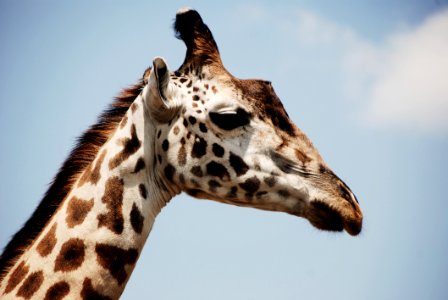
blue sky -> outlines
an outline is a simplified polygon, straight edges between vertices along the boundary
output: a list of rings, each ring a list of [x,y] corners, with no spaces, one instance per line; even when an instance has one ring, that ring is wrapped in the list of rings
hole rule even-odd
[[[153,4],[148,1],[20,1],[0,1],[0,168],[0,247],[4,247],[11,236],[28,218],[79,135],[92,123],[120,89],[135,82],[155,56],[163,56],[174,70],[184,59],[184,44],[174,38],[171,26],[176,10],[184,5],[196,8],[213,32],[226,67],[237,77],[271,80],[293,121],[307,133],[331,167],[356,193],[365,214],[364,232],[358,237],[321,232],[311,227],[306,220],[283,214],[235,207],[178,195],[160,214],[122,299],[150,298],[155,299],[394,299],[446,299],[448,295],[448,228],[446,187],[447,183],[448,116],[448,1],[397,1],[286,1],[279,3],[265,1],[187,2],[183,1]]]

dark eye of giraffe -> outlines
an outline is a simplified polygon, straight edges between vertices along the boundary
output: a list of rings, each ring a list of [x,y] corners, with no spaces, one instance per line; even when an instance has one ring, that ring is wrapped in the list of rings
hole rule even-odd
[[[236,111],[214,112],[210,112],[209,115],[212,122],[221,129],[230,131],[239,127],[244,126],[250,123],[250,114],[243,109],[239,107]]]

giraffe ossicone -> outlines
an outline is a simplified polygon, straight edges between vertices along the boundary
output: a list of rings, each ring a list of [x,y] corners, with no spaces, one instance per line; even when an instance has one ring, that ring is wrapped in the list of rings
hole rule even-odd
[[[183,40],[187,48],[185,60],[177,71],[171,72],[163,58],[157,56],[138,84],[120,95],[109,110],[82,136],[78,145],[64,164],[47,193],[32,216],[6,247],[0,259],[0,298],[48,299],[79,298],[117,299],[123,291],[158,213],[177,194],[185,192],[192,196],[240,206],[283,212],[308,219],[312,225],[322,230],[339,231],[345,230],[353,236],[361,232],[363,215],[355,196],[343,181],[332,172],[306,135],[290,120],[270,82],[261,80],[243,80],[235,78],[224,67],[211,32],[196,11],[189,9],[178,10],[174,27],[177,37]]]

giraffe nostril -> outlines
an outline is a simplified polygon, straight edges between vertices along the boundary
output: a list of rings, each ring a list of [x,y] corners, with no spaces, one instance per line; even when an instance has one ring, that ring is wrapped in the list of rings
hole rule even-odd
[[[354,194],[343,181],[340,181],[338,185],[339,189],[339,193],[341,196],[343,198],[349,202],[355,209],[357,204],[359,204],[359,203],[355,195]],[[354,203],[356,202],[356,204]]]

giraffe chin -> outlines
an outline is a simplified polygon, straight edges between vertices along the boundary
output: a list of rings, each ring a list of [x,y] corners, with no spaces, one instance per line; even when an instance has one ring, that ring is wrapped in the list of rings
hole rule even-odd
[[[310,207],[307,211],[306,216],[305,216],[313,226],[319,229],[327,231],[334,231],[341,232],[344,230],[349,234],[353,236],[357,235],[361,232],[362,228],[362,217],[357,218],[349,217],[337,210],[333,208],[326,203],[319,200],[315,200],[310,203]]]

